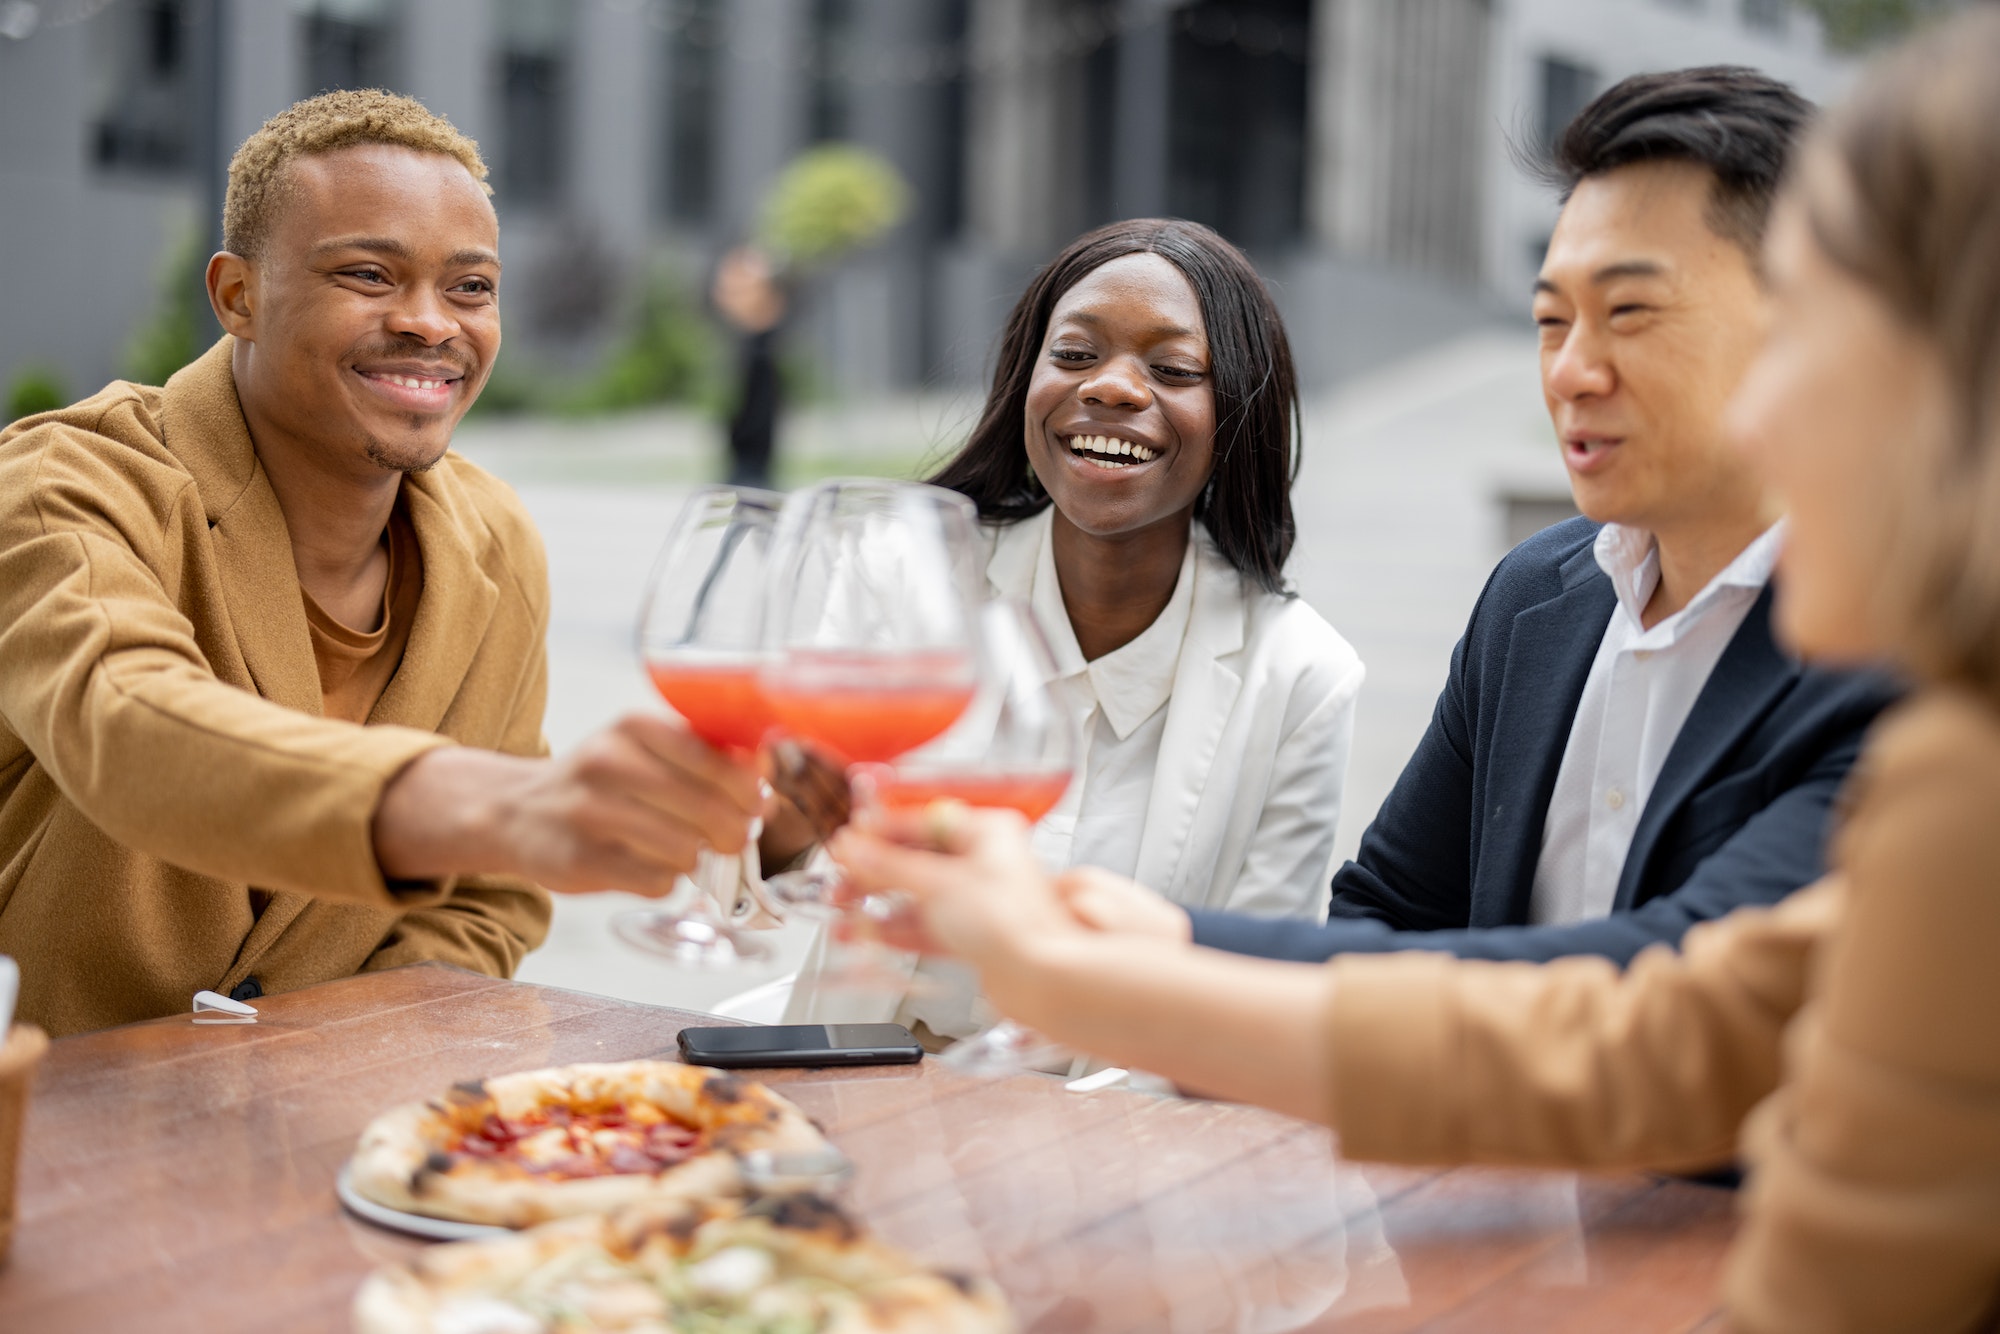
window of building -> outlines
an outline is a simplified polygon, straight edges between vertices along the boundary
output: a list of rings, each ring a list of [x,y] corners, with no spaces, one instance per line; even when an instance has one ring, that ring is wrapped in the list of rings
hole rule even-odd
[[[940,53],[947,53],[938,86],[936,145],[939,159],[938,176],[943,184],[936,197],[935,234],[947,237],[959,235],[964,223],[966,183],[965,155],[968,126],[968,88],[962,59],[969,40],[970,0],[941,0],[942,14],[939,27]]]
[[[569,38],[574,21],[569,0],[500,0],[495,6],[500,145],[497,191],[503,203],[539,205],[558,201],[565,185],[571,65]]]
[[[852,137],[852,93],[854,70],[855,0],[813,0],[811,11],[812,72],[809,114],[809,138],[815,143]]]
[[[1167,191],[1169,212],[1211,225],[1244,247],[1279,248],[1297,240],[1302,231],[1308,112],[1311,0],[1202,0],[1177,11],[1171,58],[1171,94]]]
[[[666,185],[666,213],[673,222],[696,228],[707,226],[713,216],[717,191],[715,145],[718,130],[722,54],[726,48],[728,17],[722,0],[684,0],[673,8],[674,21],[667,34],[667,133],[663,136],[668,156],[661,178]]]
[[[94,27],[98,112],[91,125],[90,144],[91,159],[100,167],[175,174],[191,169],[196,108],[190,44],[197,38],[187,0],[151,0],[119,7],[101,16]]]
[[[1121,37],[1099,42],[1087,50],[1080,60],[1080,124],[1089,129],[1074,136],[1080,162],[1082,215],[1077,222],[1078,227],[1093,227],[1116,220],[1115,193],[1119,83],[1118,78]],[[1098,31],[1114,32],[1116,14],[1104,0],[1088,0]]]
[[[1790,0],[1740,0],[1740,16],[1747,27],[1770,33],[1781,34],[1787,31]]]
[[[393,83],[394,29],[393,14],[387,0],[296,0],[295,5],[303,20],[304,94],[311,95],[341,89],[387,87]]]
[[[1601,80],[1597,69],[1550,54],[1539,60],[1540,108],[1538,130],[1544,150],[1552,150],[1559,136],[1569,123],[1596,95]]]

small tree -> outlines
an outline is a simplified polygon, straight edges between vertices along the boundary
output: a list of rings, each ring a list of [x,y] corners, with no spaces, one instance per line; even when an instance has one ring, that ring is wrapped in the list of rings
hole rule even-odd
[[[1963,6],[1964,0],[1795,0],[1799,5],[1819,18],[1830,46],[1844,52],[1858,52],[1896,39],[1926,19]]]
[[[793,273],[831,265],[852,250],[875,241],[900,222],[909,209],[910,188],[894,165],[878,154],[851,144],[830,144],[804,152],[785,167],[763,200],[757,240],[779,265]]]

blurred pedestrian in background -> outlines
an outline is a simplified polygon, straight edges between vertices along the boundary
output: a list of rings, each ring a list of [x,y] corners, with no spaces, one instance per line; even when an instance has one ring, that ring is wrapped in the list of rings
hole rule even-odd
[[[739,391],[729,423],[727,481],[734,486],[769,487],[775,435],[782,394],[776,348],[790,301],[769,256],[754,244],[744,244],[727,251],[718,267],[710,296],[717,311],[741,336],[739,359]]]
[[[719,263],[709,296],[720,316],[741,335],[739,385],[729,424],[727,481],[732,485],[768,487],[773,477],[777,425],[784,392],[777,347],[799,286],[878,240],[899,223],[909,210],[910,187],[895,167],[878,153],[837,143],[812,150],[795,158],[775,179],[761,204],[756,239],[731,248]]]

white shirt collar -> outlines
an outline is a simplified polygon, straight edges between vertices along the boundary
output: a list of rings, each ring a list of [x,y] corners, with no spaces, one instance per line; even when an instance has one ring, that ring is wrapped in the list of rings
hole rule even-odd
[[[1609,522],[1600,529],[1594,544],[1595,561],[1611,580],[1621,609],[1637,633],[1643,625],[1643,611],[1657,587],[1660,575],[1657,540],[1650,531]],[[1671,643],[1686,626],[1731,592],[1759,593],[1771,578],[1782,544],[1785,522],[1780,519],[1751,542],[1677,613],[1654,626],[1647,634]]]
[[[1120,741],[1124,739],[1168,702],[1178,665],[1180,649],[1190,623],[1194,591],[1197,536],[1192,532],[1170,601],[1151,625],[1127,644],[1088,664],[1084,659],[1069,620],[1053,558],[1052,524],[1044,526],[1029,602],[1048,637],[1055,660],[1059,680],[1087,679],[1095,701]]]

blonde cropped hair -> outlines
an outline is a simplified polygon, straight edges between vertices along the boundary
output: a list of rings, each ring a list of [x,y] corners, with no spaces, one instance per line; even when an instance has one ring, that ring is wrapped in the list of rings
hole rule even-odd
[[[1952,431],[1930,440],[1920,431],[1886,444],[1906,456],[1895,494],[1884,496],[1891,540],[1872,590],[1874,631],[1919,678],[1967,685],[2000,703],[2000,11],[1967,12],[1920,36],[1870,71],[1855,94],[1819,129],[1795,183],[1815,239],[1828,258],[1874,292],[1939,353],[1952,393]]]
[[[266,122],[240,146],[230,161],[223,216],[223,248],[246,258],[256,258],[268,238],[275,212],[286,190],[288,165],[296,159],[363,144],[386,144],[454,158],[491,194],[487,169],[475,142],[415,99],[378,89],[334,91],[299,101]]]

